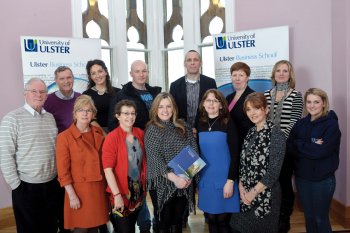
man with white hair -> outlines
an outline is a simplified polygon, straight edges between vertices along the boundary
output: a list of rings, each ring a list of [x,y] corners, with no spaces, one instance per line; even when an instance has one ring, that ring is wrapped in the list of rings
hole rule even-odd
[[[59,185],[57,179],[55,152],[55,146],[57,129],[54,117],[42,108],[47,98],[47,88],[44,82],[38,78],[32,78],[26,83],[24,93],[25,105],[8,113],[2,120],[0,126],[0,164],[4,179],[8,183],[12,190],[12,197],[13,207],[16,223],[18,233],[57,233],[57,217]]]

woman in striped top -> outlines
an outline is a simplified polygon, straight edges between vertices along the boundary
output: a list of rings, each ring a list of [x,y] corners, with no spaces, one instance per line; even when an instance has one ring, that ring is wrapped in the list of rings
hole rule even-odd
[[[274,66],[272,72],[272,80],[273,88],[265,92],[264,94],[268,102],[268,105],[270,109],[269,118],[275,125],[280,127],[287,139],[291,130],[294,125],[301,117],[303,109],[303,102],[301,93],[295,89],[295,75],[291,62],[284,60],[280,60]],[[290,217],[293,211],[294,199],[294,195],[291,178],[292,177],[293,169],[291,157],[286,154],[279,178],[281,186],[282,196],[282,200],[280,213],[279,232],[288,232],[290,225]]]

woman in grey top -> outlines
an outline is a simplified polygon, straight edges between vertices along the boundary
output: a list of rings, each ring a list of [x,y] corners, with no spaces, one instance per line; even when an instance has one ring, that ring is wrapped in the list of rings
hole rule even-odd
[[[282,131],[271,122],[267,120],[267,113],[268,111],[266,99],[262,93],[251,93],[246,98],[244,105],[244,111],[255,126],[250,129],[244,141],[240,158],[239,181],[239,189],[241,201],[241,213],[233,213],[231,220],[231,226],[236,232],[247,233],[271,233],[278,232],[278,224],[281,198],[280,187],[278,179],[284,156],[285,150],[285,138]]]

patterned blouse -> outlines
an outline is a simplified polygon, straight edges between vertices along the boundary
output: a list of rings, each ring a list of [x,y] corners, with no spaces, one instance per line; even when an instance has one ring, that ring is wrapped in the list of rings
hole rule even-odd
[[[259,181],[267,187],[263,192],[259,193],[257,197],[252,201],[251,205],[246,205],[241,200],[241,211],[246,212],[254,209],[255,215],[262,218],[271,211],[271,191],[273,186],[277,183],[284,157],[285,149],[285,138],[281,130],[274,126],[272,122],[267,121],[262,130],[258,131],[256,130],[256,126],[250,129],[244,141],[240,159],[240,180],[247,191],[251,190]]]

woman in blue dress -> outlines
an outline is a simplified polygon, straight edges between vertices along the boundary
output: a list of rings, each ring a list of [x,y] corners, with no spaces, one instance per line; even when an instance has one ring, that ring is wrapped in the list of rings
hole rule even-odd
[[[226,233],[230,232],[230,228],[229,223],[232,213],[239,212],[239,194],[237,182],[238,172],[239,145],[236,126],[231,120],[226,101],[222,93],[214,89],[210,89],[204,95],[199,107],[200,117],[198,128],[198,132],[200,151],[201,156],[207,164],[204,169],[200,172],[198,188],[198,207],[204,212],[207,217],[210,233]]]

